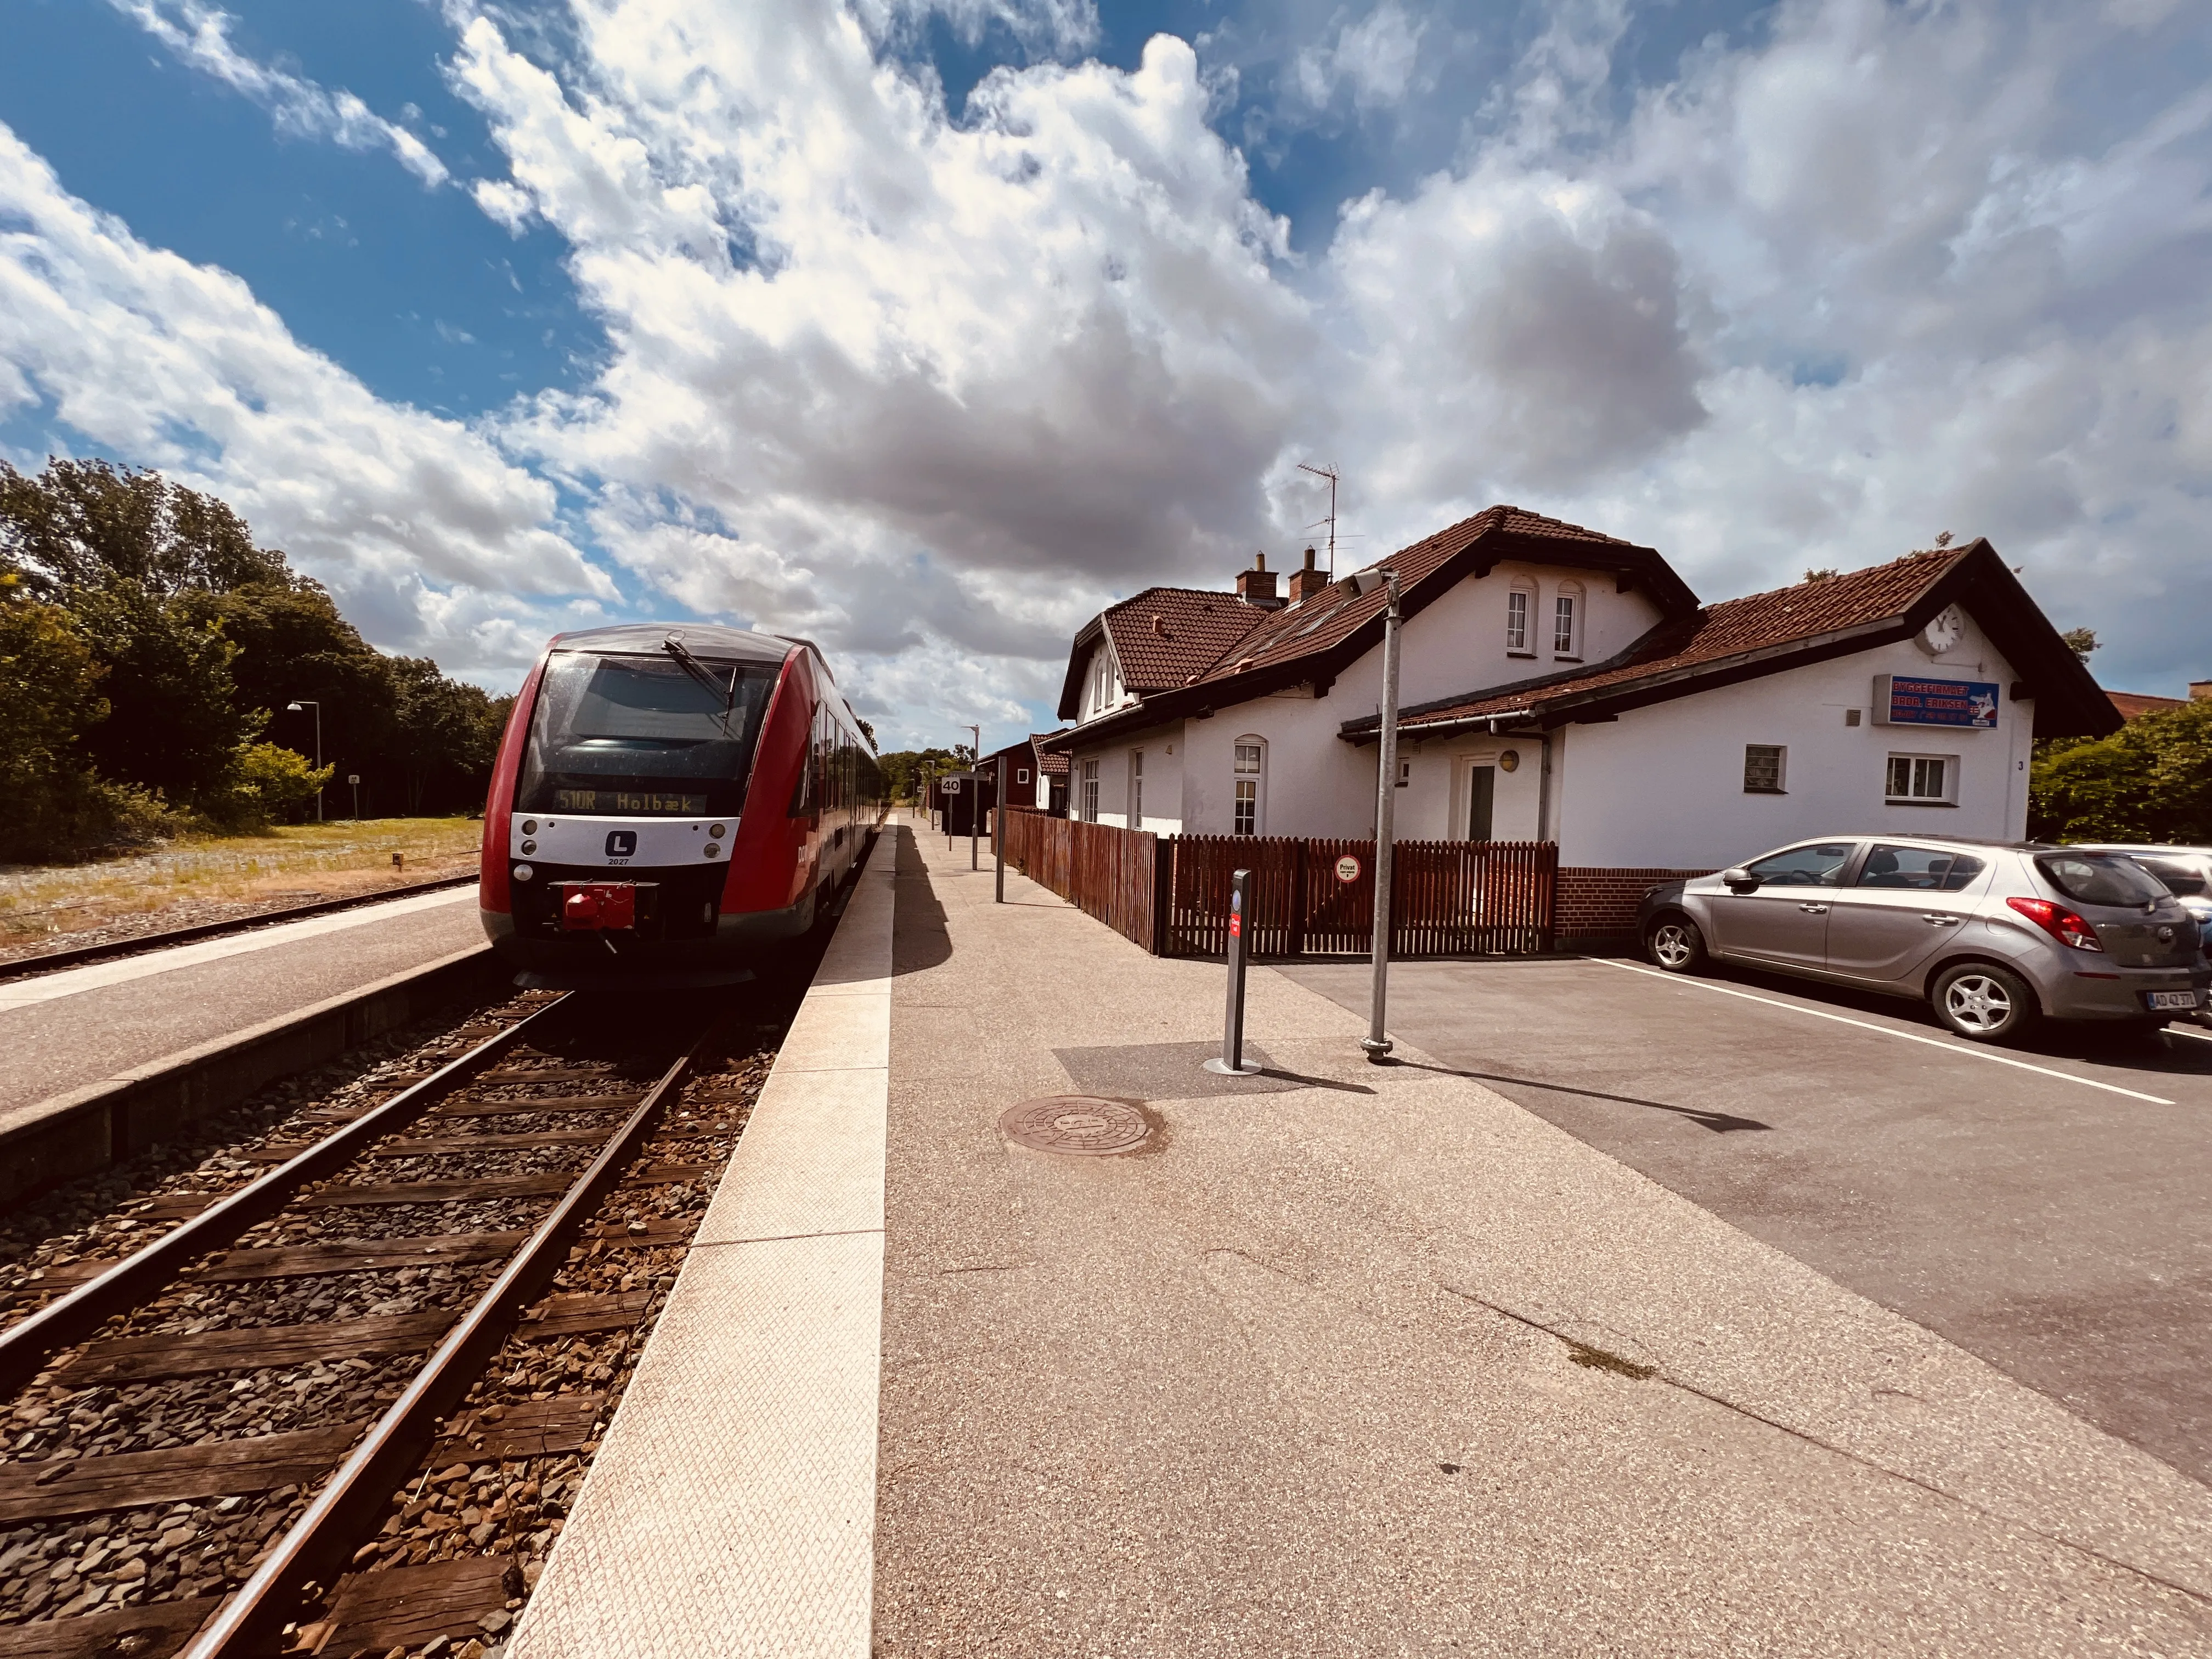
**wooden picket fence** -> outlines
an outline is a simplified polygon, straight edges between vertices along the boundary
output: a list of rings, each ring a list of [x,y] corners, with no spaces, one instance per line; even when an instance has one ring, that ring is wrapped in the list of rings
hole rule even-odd
[[[1005,815],[1005,854],[1011,866],[1152,953],[1159,955],[1157,902],[1160,840],[1152,834],[1056,817],[1032,810],[1008,809]]]
[[[1006,814],[1006,855],[1010,865],[1158,956],[1218,957],[1225,952],[1231,873],[1240,867],[1252,872],[1246,936],[1255,957],[1368,954],[1372,939],[1374,842],[1369,840],[1176,836],[1169,837],[1012,810]],[[1391,952],[1394,957],[1528,955],[1552,949],[1556,937],[1557,846],[1550,842],[1400,842],[1393,850]]]

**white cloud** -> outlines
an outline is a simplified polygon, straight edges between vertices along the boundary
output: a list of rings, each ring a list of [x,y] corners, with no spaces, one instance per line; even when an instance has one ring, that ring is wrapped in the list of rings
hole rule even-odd
[[[571,241],[571,273],[614,343],[612,362],[587,396],[541,398],[506,427],[507,442],[611,504],[594,524],[614,555],[689,603],[821,637],[832,648],[936,661],[1053,654],[1085,610],[1146,577],[1240,562],[1267,509],[1260,482],[1298,419],[1300,376],[1318,349],[1303,302],[1273,277],[1284,228],[1252,204],[1239,158],[1210,131],[1190,48],[1158,39],[1133,75],[1091,64],[997,72],[976,88],[962,128],[928,90],[877,54],[854,17],[808,9],[684,13],[682,54],[665,51],[676,12],[639,0],[579,15],[582,59],[561,78],[514,51],[487,18],[470,21],[452,69],[456,86],[483,109],[533,211]],[[640,514],[681,520],[681,529],[650,530]]]
[[[1808,0],[1782,8],[1757,49],[1698,53],[1676,82],[1646,92],[1629,121],[1609,125],[1595,94],[1620,20],[1595,8],[1532,50],[1514,96],[1515,118],[1457,167],[1405,196],[1354,203],[1329,253],[1345,323],[1368,371],[1346,425],[1356,503],[1383,545],[1488,499],[1514,499],[1659,546],[1706,592],[1727,594],[1792,578],[1806,566],[1862,565],[1923,544],[1940,529],[1990,535],[2063,623],[2094,623],[2110,642],[2100,671],[2172,685],[2203,653],[2194,618],[2212,611],[2212,100],[2193,76],[2171,76],[2166,100],[2099,130],[2065,87],[2131,70],[2145,91],[2160,78],[2093,14]]]
[[[486,438],[458,422],[379,400],[349,374],[301,345],[235,276],[142,245],[119,223],[64,192],[48,166],[0,125],[0,413],[32,414],[81,434],[100,450],[219,493],[246,514],[258,536],[337,592],[374,641],[398,649],[437,648],[452,666],[495,665],[499,617],[544,615],[556,599],[613,600],[616,588],[552,526],[557,503],[550,484],[505,460]]]
[[[375,114],[359,97],[342,88],[332,90],[290,72],[256,62],[239,51],[228,38],[234,17],[204,0],[109,0],[109,3],[154,36],[179,61],[216,79],[270,112],[279,131],[325,140],[355,150],[387,149],[429,188],[445,185],[450,175],[444,163],[409,131]]]
[[[955,36],[972,49],[986,43],[994,29],[1002,29],[1032,54],[1064,58],[1095,45],[1100,33],[1094,0],[855,0],[854,13],[872,40],[882,45],[907,46],[917,41],[923,26],[933,16],[941,18]]]
[[[1658,79],[1632,84],[1621,60],[1644,36],[1626,0],[1548,5],[1510,74],[1470,76],[1473,26],[1404,0],[1297,13],[1252,63],[1320,133],[1345,112],[1470,135],[1432,177],[1353,197],[1324,250],[1297,258],[1217,125],[1240,118],[1181,40],[1154,40],[1134,70],[1060,61],[1097,34],[1084,0],[854,0],[854,10],[781,0],[706,9],[684,0],[591,0],[525,40],[497,14],[451,0],[451,84],[484,113],[508,171],[471,190],[495,222],[550,227],[607,347],[580,391],[530,394],[478,433],[385,405],[290,342],[231,279],[155,254],[48,198],[9,268],[33,313],[0,319],[0,398],[54,398],[82,428],[224,477],[249,513],[380,594],[398,628],[522,639],[558,587],[612,598],[551,529],[555,481],[595,542],[664,600],[821,640],[896,742],[1052,696],[1068,631],[1104,598],[1157,579],[1224,585],[1256,544],[1291,552],[1319,508],[1295,461],[1327,453],[1346,468],[1346,509],[1370,556],[1495,499],[1514,500],[1657,545],[1713,595],[1889,556],[1943,530],[1991,535],[2063,622],[2099,625],[2124,678],[2153,689],[2203,669],[2201,626],[2212,592],[2212,105],[2184,8],[1794,0],[1765,15],[1749,45],[1707,42]],[[915,47],[933,15],[971,43],[1012,37],[1032,62],[994,70],[955,116]],[[415,487],[407,466],[447,466],[443,490]]]
[[[1340,22],[1333,43],[1304,46],[1293,58],[1288,79],[1297,96],[1315,109],[1326,109],[1343,89],[1356,108],[1364,110],[1395,105],[1406,97],[1420,68],[1423,40],[1429,29],[1428,20],[1411,17],[1396,0],[1384,0],[1363,17]]]

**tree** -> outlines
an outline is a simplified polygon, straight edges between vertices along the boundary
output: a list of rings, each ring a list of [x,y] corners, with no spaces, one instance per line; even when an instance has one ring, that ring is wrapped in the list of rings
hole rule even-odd
[[[106,669],[103,684],[110,712],[84,734],[86,752],[106,775],[159,791],[173,804],[188,804],[224,786],[235,748],[258,732],[259,721],[234,703],[231,664],[238,653],[216,623],[193,619],[131,578],[117,578],[99,587],[71,592],[69,606],[88,646]]]
[[[2042,744],[2031,769],[2029,834],[2039,839],[2063,842],[2204,842],[2212,840],[2212,700],[2197,700],[2181,708],[2142,715],[2106,738]]]
[[[938,772],[956,769],[966,764],[964,744],[958,750],[934,748],[920,750],[894,751],[879,757],[879,765],[894,799],[912,799],[918,795],[918,779],[933,770]]]
[[[2066,631],[2061,635],[2062,640],[2085,666],[2088,665],[2091,656],[2100,647],[2094,628],[2078,627]]]
[[[294,701],[319,704],[322,760],[345,773],[375,776],[392,767],[398,746],[395,688],[390,659],[368,645],[319,583],[291,576],[283,581],[258,581],[224,592],[196,591],[179,597],[178,608],[198,621],[216,624],[239,649],[232,671],[240,707],[263,712],[266,733],[312,759],[315,753],[316,713],[287,711]]]
[[[256,548],[245,521],[221,500],[170,483],[160,475],[97,460],[50,459],[44,473],[32,477],[0,461],[0,563],[21,572],[44,594],[98,587],[112,578],[128,578],[163,599],[193,587],[223,590],[258,580],[286,580],[288,574],[282,553]]]
[[[161,797],[222,823],[246,823],[297,811],[319,736],[322,771],[361,775],[362,805],[376,810],[452,810],[478,805],[511,701],[447,678],[428,659],[388,659],[366,641],[322,586],[290,570],[282,551],[256,547],[247,523],[223,501],[111,461],[50,459],[43,472],[28,476],[0,461],[0,601],[14,605],[0,646],[69,715],[37,714],[0,745],[0,769],[19,781],[11,810],[22,816],[32,773],[46,780],[35,793],[77,829],[37,832],[48,844],[82,843],[102,810],[144,825],[160,818]]]
[[[494,699],[480,688],[447,678],[430,659],[391,659],[386,666],[394,686],[397,749],[410,812],[423,811],[426,803],[474,805],[484,792],[511,698]]]

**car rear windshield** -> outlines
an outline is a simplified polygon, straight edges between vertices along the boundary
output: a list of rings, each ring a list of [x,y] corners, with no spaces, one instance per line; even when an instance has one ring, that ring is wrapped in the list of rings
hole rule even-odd
[[[541,683],[517,794],[517,809],[529,812],[677,817],[732,816],[740,810],[763,714],[775,680],[775,668],[704,659],[567,652],[554,653]]]
[[[2205,894],[2208,884],[2203,876],[2179,863],[2137,854],[2135,861],[2155,877],[2175,896],[2198,896]]]
[[[2045,878],[2066,896],[2081,903],[2124,908],[2140,908],[2168,896],[2166,886],[2129,857],[2085,853],[2039,855],[2035,861]]]

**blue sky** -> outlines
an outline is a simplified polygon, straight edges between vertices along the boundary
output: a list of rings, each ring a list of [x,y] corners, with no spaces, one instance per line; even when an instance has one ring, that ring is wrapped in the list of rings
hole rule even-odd
[[[1098,7],[1077,0],[531,3],[10,0],[0,112],[0,453],[30,465],[52,449],[161,466],[223,494],[335,592],[374,641],[507,684],[548,632],[617,616],[705,614],[819,637],[894,743],[1048,722],[1067,635],[1098,604],[1155,580],[1222,586],[1255,546],[1293,554],[1319,507],[1299,459],[1340,464],[1353,548],[1369,557],[1498,499],[1655,544],[1712,599],[1893,556],[1945,530],[1991,535],[2060,623],[2096,625],[2107,684],[2169,693],[2212,672],[2201,621],[2212,609],[2212,32],[2203,8],[2160,0],[2047,5],[1593,0],[1457,6],[1365,0]]]

